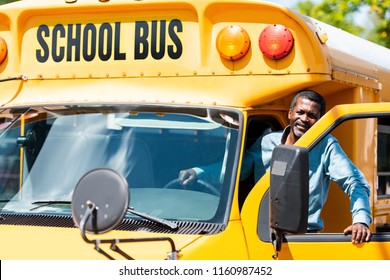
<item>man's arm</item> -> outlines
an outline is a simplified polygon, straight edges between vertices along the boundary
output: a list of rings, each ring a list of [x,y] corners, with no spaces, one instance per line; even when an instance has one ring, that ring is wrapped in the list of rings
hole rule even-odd
[[[330,154],[329,172],[332,180],[338,183],[339,187],[350,197],[350,207],[353,223],[344,230],[344,234],[351,234],[352,243],[359,243],[369,241],[371,234],[369,227],[372,220],[370,213],[370,202],[369,204],[370,188],[363,174],[352,162],[347,156],[337,141],[336,141],[330,145],[328,151]]]
[[[196,180],[201,179],[210,182],[219,182],[222,169],[222,162],[218,162],[205,166],[195,167],[188,169],[180,171],[179,175],[179,179],[183,187],[192,183]],[[260,144],[262,139],[259,138],[253,146],[249,150],[245,151],[242,163],[240,176],[240,180],[244,180],[253,173],[254,165],[255,160],[254,155],[259,154],[260,157],[261,151]]]
[[[216,163],[206,166],[195,167],[188,169],[179,171],[179,180],[182,185],[185,186],[189,185],[196,181],[196,180],[201,179],[211,183],[219,183],[221,170],[222,168],[222,162],[216,162]]]

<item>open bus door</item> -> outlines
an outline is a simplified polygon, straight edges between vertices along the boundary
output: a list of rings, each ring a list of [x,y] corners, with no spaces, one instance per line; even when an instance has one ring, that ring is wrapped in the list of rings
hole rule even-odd
[[[371,110],[365,110],[365,104],[359,104],[344,106],[339,110],[341,106],[337,106],[328,113],[300,139],[296,146],[281,146],[274,149],[273,157],[270,170],[254,187],[243,207],[242,216],[243,224],[248,243],[250,259],[260,259],[266,257],[277,259],[372,259],[390,259],[390,231],[384,231],[387,225],[380,224],[380,210],[384,204],[376,193],[371,193],[370,199],[373,222],[370,228],[372,233],[370,241],[359,244],[352,244],[350,235],[343,235],[343,229],[349,226],[350,221],[343,220],[341,211],[349,212],[348,206],[333,207],[332,214],[323,213],[326,218],[324,231],[317,233],[305,233],[304,221],[307,217],[307,199],[309,166],[305,164],[306,156],[305,151],[309,151],[324,137],[340,125],[343,130],[348,122],[385,123],[390,124],[390,104],[386,103],[374,104],[378,108]],[[382,155],[387,156],[389,144],[385,145],[382,141],[389,141],[389,137],[381,138],[378,142],[378,150],[379,160]],[[328,232],[327,228],[338,228],[337,232]],[[361,153],[367,152],[362,149]],[[384,186],[378,186],[379,189]]]

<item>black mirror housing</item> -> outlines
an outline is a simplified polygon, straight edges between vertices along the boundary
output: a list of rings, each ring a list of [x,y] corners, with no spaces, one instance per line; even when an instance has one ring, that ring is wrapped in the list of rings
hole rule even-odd
[[[270,183],[270,227],[278,232],[295,233],[303,233],[307,232],[308,214],[309,188],[309,173],[308,150],[302,147],[285,145],[281,145],[274,148],[271,160]]]

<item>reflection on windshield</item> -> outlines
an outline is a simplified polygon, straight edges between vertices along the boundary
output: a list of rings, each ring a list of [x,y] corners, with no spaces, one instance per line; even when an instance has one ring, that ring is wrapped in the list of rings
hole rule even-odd
[[[73,190],[80,178],[89,171],[96,168],[111,168],[124,176],[130,188],[130,206],[146,214],[165,219],[196,221],[211,221],[220,222],[227,213],[229,207],[222,205],[221,200],[228,201],[226,197],[231,194],[233,168],[237,145],[239,115],[232,111],[222,111],[215,109],[207,109],[181,108],[180,111],[162,107],[154,108],[130,106],[103,106],[84,107],[70,106],[72,107],[32,108],[15,113],[10,110],[3,111],[4,126],[0,132],[0,202],[2,212],[24,213],[29,212],[70,214],[70,205],[66,203],[71,201]],[[211,164],[223,161],[225,170],[220,173],[231,175],[214,182],[207,182],[211,189],[198,184],[185,188],[175,182],[180,170],[198,166]],[[128,214],[129,219],[136,217]]]

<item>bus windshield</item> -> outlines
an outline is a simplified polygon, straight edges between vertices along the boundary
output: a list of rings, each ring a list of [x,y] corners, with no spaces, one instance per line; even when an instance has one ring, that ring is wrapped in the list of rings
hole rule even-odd
[[[231,195],[234,182],[234,168],[238,145],[239,115],[236,111],[205,108],[149,106],[141,105],[98,105],[80,106],[71,106],[51,106],[3,110],[1,115],[0,140],[0,206],[2,213],[71,214],[70,205],[74,188],[85,173],[97,168],[110,168],[122,175],[127,181],[130,192],[130,206],[138,211],[164,219],[222,223],[226,218],[230,209],[226,202]],[[207,165],[221,163],[222,168],[214,181],[197,182],[185,188],[178,181],[180,170]],[[137,219],[129,213],[127,218]],[[230,174],[225,176],[219,174]]]

